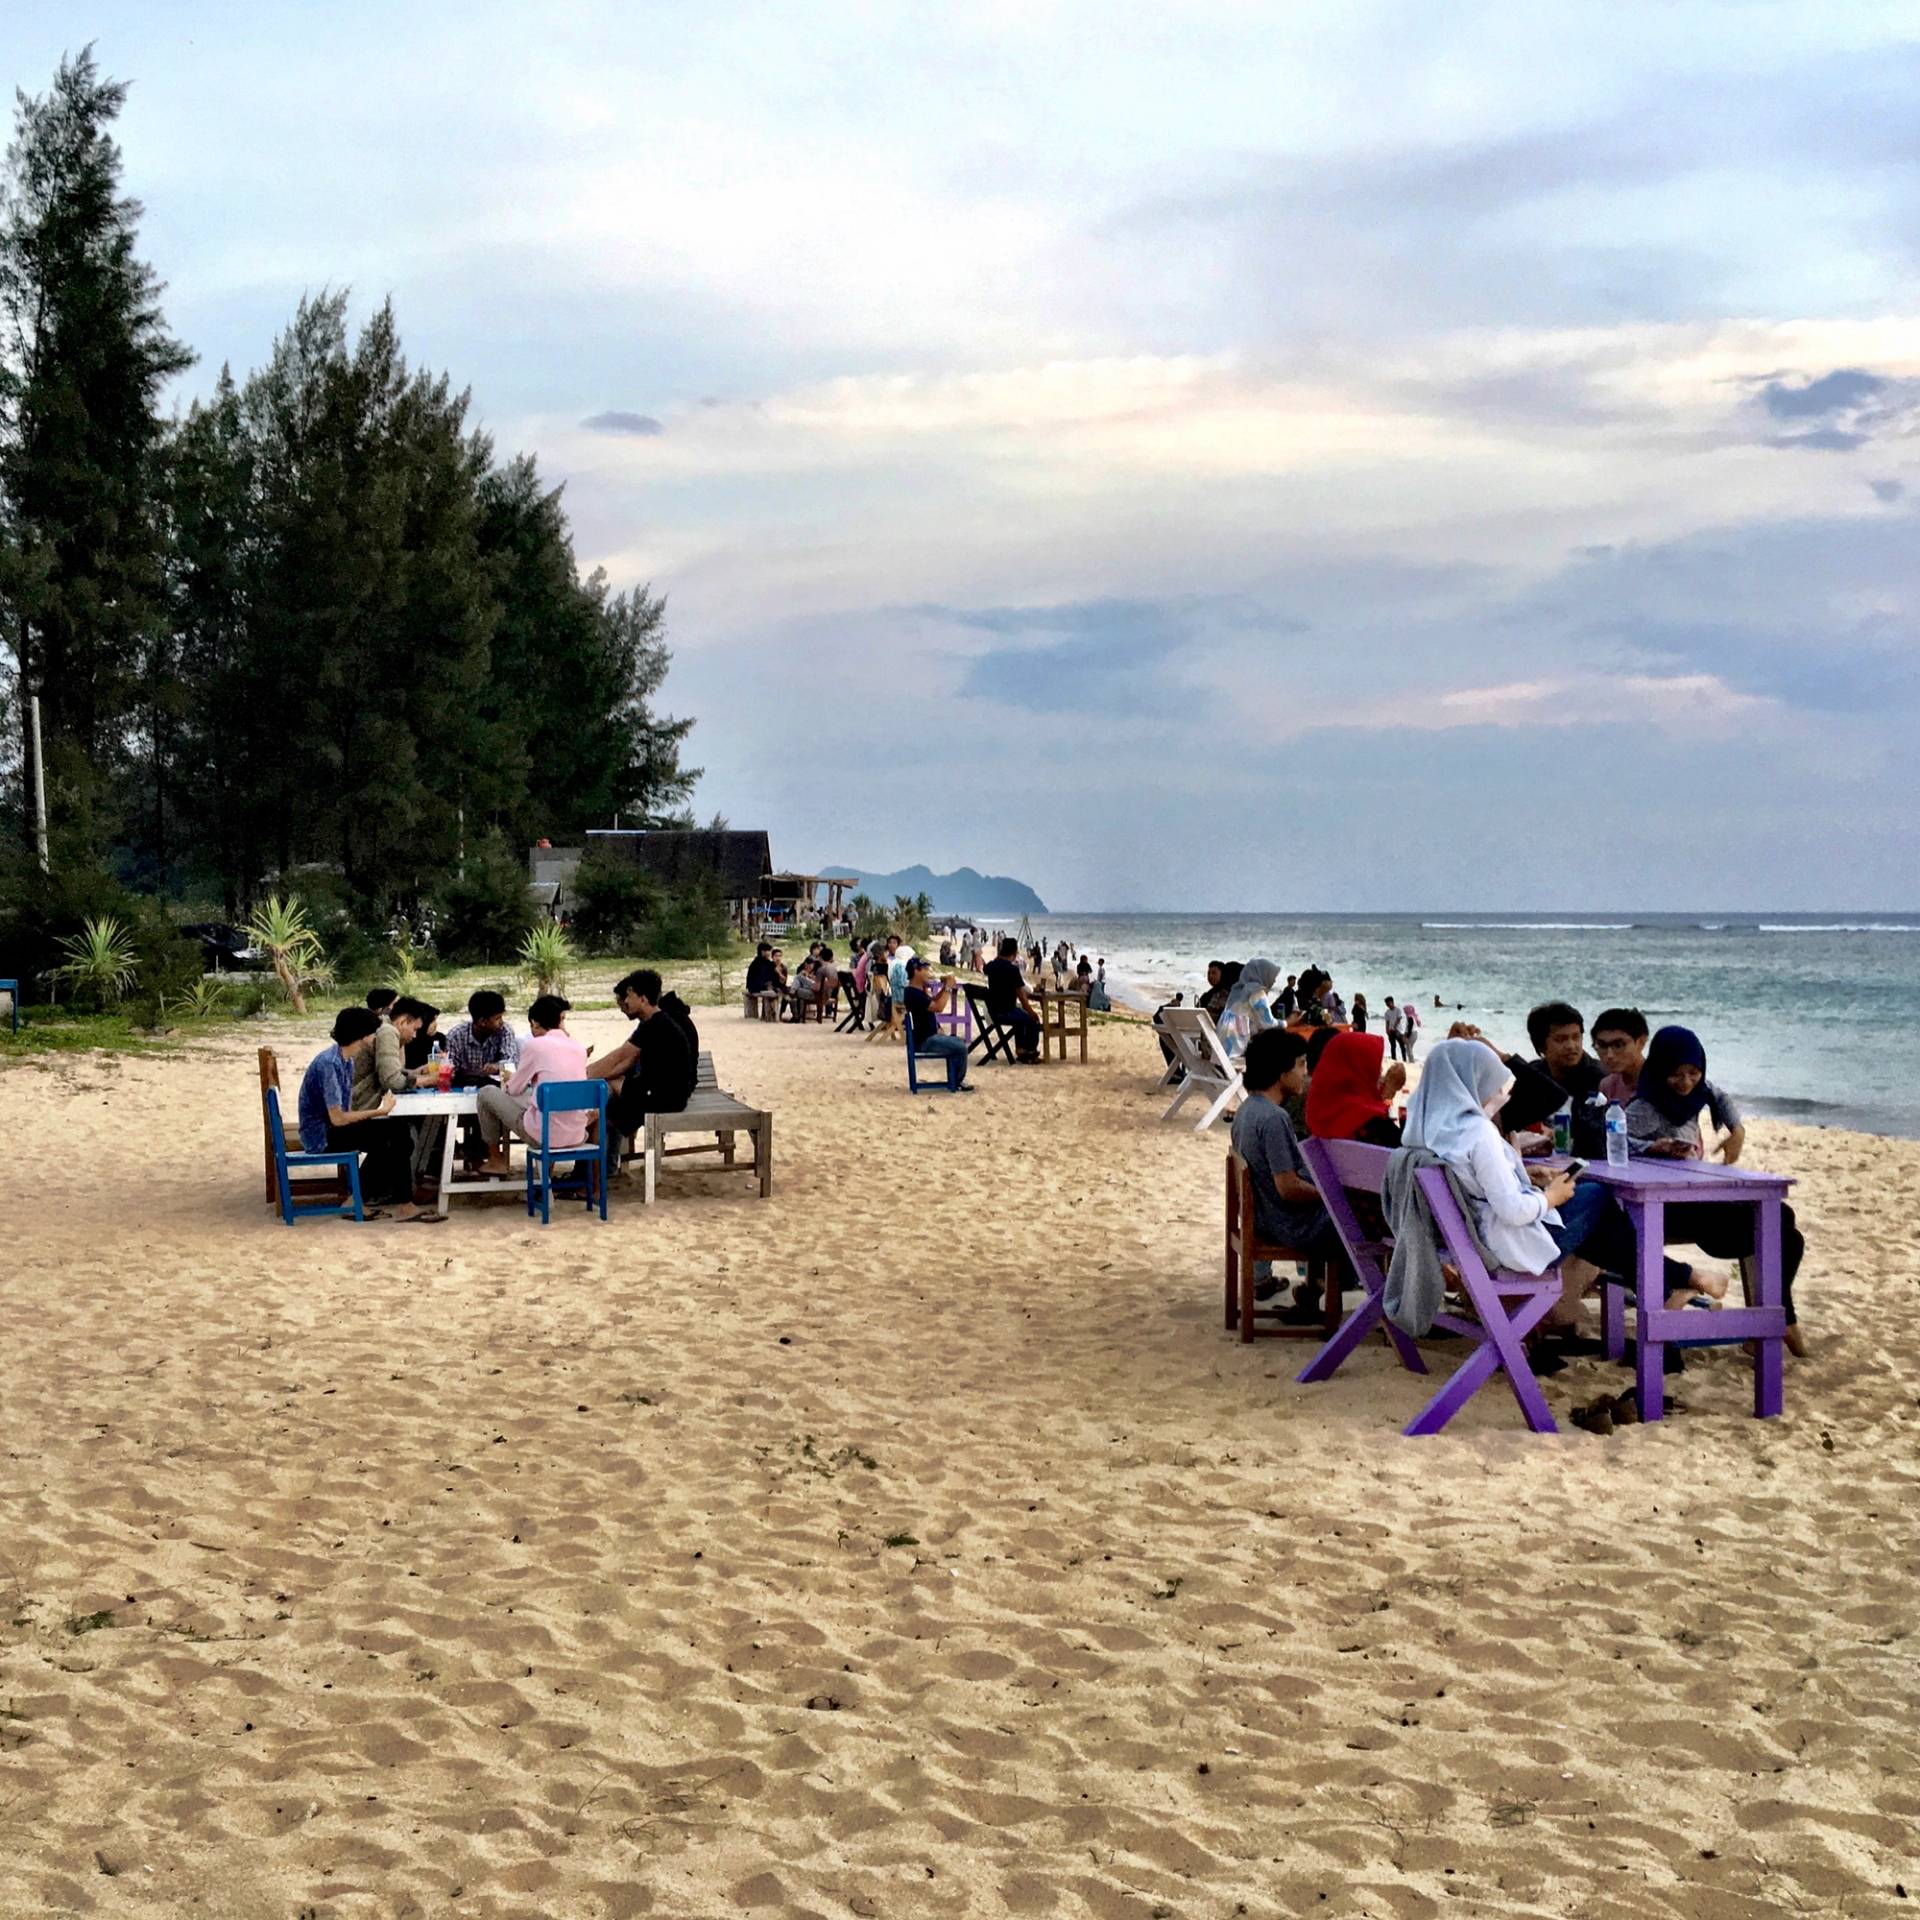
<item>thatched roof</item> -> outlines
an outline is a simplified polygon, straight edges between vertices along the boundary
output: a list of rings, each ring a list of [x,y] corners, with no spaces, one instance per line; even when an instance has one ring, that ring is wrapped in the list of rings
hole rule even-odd
[[[765,832],[659,829],[632,831],[594,831],[587,836],[590,847],[616,858],[626,858],[642,871],[675,888],[705,879],[725,901],[759,899],[771,864],[769,837]]]

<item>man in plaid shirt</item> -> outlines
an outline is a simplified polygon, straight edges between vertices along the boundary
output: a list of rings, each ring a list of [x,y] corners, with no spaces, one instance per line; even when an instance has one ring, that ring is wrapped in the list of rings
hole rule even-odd
[[[474,1087],[499,1083],[519,1059],[519,1040],[506,1021],[506,1003],[498,991],[480,990],[471,995],[468,1004],[469,1019],[453,1027],[446,1037],[456,1087]]]

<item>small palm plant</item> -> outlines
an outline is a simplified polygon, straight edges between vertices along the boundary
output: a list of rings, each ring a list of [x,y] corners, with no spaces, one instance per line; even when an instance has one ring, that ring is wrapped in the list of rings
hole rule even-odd
[[[135,985],[137,960],[129,930],[114,916],[108,915],[84,919],[81,933],[63,939],[60,946],[67,959],[51,971],[53,980],[70,982],[78,997],[84,993],[100,1008],[119,1001]]]
[[[254,911],[245,928],[249,941],[267,955],[294,1012],[303,1016],[307,1011],[303,984],[324,972],[321,943],[296,895],[283,896],[274,895]]]
[[[203,1020],[221,1017],[230,1009],[224,982],[204,976],[183,993],[163,1002],[164,1010],[180,1018]]]
[[[523,938],[519,951],[519,961],[524,973],[542,994],[564,990],[568,973],[578,959],[566,929],[552,922],[531,928]]]

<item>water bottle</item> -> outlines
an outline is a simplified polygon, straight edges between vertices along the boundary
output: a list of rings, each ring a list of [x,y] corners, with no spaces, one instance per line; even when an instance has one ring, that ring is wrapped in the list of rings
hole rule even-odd
[[[435,1077],[438,1090],[443,1093],[450,1091],[452,1082],[452,1063],[441,1042],[436,1040],[431,1048],[430,1061],[435,1071]]]
[[[1628,1164],[1629,1148],[1627,1117],[1619,1101],[1609,1103],[1605,1118],[1606,1157],[1610,1168],[1623,1168]]]

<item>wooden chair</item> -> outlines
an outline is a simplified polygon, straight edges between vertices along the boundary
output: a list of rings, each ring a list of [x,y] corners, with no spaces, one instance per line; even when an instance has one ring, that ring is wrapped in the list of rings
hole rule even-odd
[[[262,1046],[258,1051],[260,1087],[262,1096],[265,1202],[270,1209],[282,1207],[275,1128],[264,1096],[271,1090],[277,1097],[281,1091],[276,1051]],[[338,1167],[321,1173],[317,1163],[289,1155],[289,1186],[293,1200],[318,1199],[326,1195],[341,1200],[348,1191],[348,1179]],[[306,1173],[311,1177],[293,1178],[299,1173]]]
[[[578,1081],[543,1083],[534,1091],[540,1119],[540,1140],[525,1149],[526,1209],[529,1216],[538,1211],[542,1225],[550,1224],[552,1194],[576,1185],[584,1189],[585,1203],[590,1213],[597,1202],[602,1222],[608,1218],[608,1193],[611,1159],[607,1111],[608,1082],[590,1079]],[[591,1115],[587,1141],[574,1147],[554,1147],[550,1139],[552,1113],[584,1110]],[[555,1181],[554,1170],[557,1164],[586,1167],[584,1178]]]
[[[1447,1260],[1457,1268],[1473,1318],[1441,1311],[1433,1325],[1472,1344],[1463,1363],[1401,1431],[1411,1437],[1438,1432],[1497,1373],[1504,1373],[1528,1427],[1537,1432],[1558,1431],[1525,1353],[1524,1338],[1550,1312],[1562,1289],[1557,1266],[1537,1275],[1489,1269],[1442,1168],[1429,1166],[1417,1176]],[[1384,1319],[1385,1279],[1380,1260],[1390,1244],[1366,1239],[1347,1196],[1351,1192],[1380,1193],[1392,1150],[1353,1143],[1308,1141],[1303,1150],[1368,1297],[1297,1378],[1307,1384],[1330,1377],[1377,1323],[1388,1333],[1404,1368],[1425,1374],[1426,1365],[1406,1334]]]
[[[850,1032],[863,1030],[866,1026],[865,1013],[865,996],[855,991],[852,973],[842,970],[838,974],[840,991],[846,1003],[846,1010],[835,1027],[835,1032]]]
[[[278,1086],[263,1088],[263,1113],[275,1166],[276,1201],[284,1222],[291,1228],[299,1218],[350,1215],[359,1223],[365,1219],[359,1176],[359,1154],[349,1150],[310,1152],[286,1147]],[[304,1183],[297,1191],[290,1176],[295,1169],[323,1167],[331,1169],[323,1200],[304,1197],[316,1193],[315,1183]]]
[[[968,1053],[980,1052],[983,1065],[998,1058],[1009,1064],[1016,1064],[1016,1034],[1013,1028],[999,1019],[990,1007],[986,985],[962,981],[961,987],[973,1017],[974,1031]]]
[[[1225,1243],[1225,1327],[1229,1332],[1238,1329],[1241,1341],[1248,1344],[1260,1337],[1326,1339],[1340,1319],[1341,1285],[1337,1267],[1289,1247],[1260,1238],[1250,1170],[1240,1155],[1230,1148],[1226,1160]],[[1270,1303],[1256,1302],[1256,1262],[1306,1263],[1310,1285],[1318,1277],[1325,1282],[1325,1309],[1320,1324],[1289,1325],[1278,1317],[1290,1303],[1290,1291],[1283,1286]]]
[[[1161,1117],[1171,1121],[1187,1101],[1198,1093],[1212,1102],[1192,1130],[1203,1134],[1236,1103],[1243,1091],[1240,1066],[1227,1053],[1210,1015],[1197,1008],[1164,1008],[1159,1018],[1164,1032],[1173,1045],[1184,1076],[1176,1096]]]

